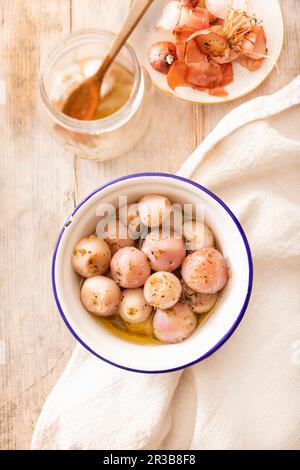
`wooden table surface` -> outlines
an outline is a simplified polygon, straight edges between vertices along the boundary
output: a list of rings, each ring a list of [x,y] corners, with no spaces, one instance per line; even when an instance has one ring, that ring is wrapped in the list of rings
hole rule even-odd
[[[103,28],[116,30],[126,14],[128,0],[0,0],[0,114],[0,255],[1,265],[0,300],[0,449],[28,449],[35,421],[48,394],[63,370],[74,347],[74,341],[58,315],[51,291],[50,270],[52,253],[59,230],[76,203],[98,186],[121,175],[143,171],[157,171],[176,172],[180,165],[226,113],[243,102],[258,95],[273,93],[300,73],[300,0],[281,0],[286,28],[284,47],[279,63],[279,71],[274,70],[267,80],[253,93],[232,103],[210,106],[199,106],[181,102],[156,91],[153,98],[159,113],[155,113],[150,128],[140,144],[127,155],[115,160],[100,164],[84,161],[60,148],[41,126],[36,109],[36,96],[40,63],[52,48],[72,31],[88,28]]]

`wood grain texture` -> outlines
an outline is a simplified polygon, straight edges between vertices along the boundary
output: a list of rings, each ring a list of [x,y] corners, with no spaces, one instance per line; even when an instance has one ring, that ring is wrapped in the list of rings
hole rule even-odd
[[[6,363],[0,366],[0,449],[29,449],[34,424],[44,401],[63,369],[74,346],[74,342],[59,317],[51,293],[50,272],[51,256],[58,232],[77,199],[81,199],[96,187],[109,180],[125,174],[151,170],[175,172],[194,148],[227,112],[247,100],[259,95],[272,93],[287,83],[300,72],[300,41],[299,32],[300,2],[296,0],[282,0],[286,28],[284,49],[279,62],[279,74],[275,69],[269,78],[254,92],[239,100],[225,105],[197,106],[179,102],[157,91],[153,95],[155,112],[148,132],[137,147],[119,159],[99,164],[81,160],[61,149],[41,127],[36,110],[36,93],[40,62],[51,48],[71,31],[89,28],[117,29],[126,15],[128,0],[109,0],[109,9],[105,0],[0,0],[0,79],[6,83],[7,105],[0,105],[0,201],[0,257],[1,261],[0,286],[1,309],[0,324],[0,340],[6,344]]]
[[[2,3],[2,22],[0,32],[0,54],[1,72],[0,79],[6,82],[7,104],[1,106],[0,185],[1,213],[0,217],[1,301],[0,338],[6,344],[6,364],[0,367],[0,448],[9,449],[28,448],[34,423],[45,398],[58,377],[74,343],[57,314],[51,291],[50,270],[52,253],[59,227],[74,205],[73,157],[63,151],[40,126],[36,110],[36,94],[41,57],[45,57],[52,45],[69,32],[69,20],[70,6],[67,2],[42,0],[35,1],[8,0]]]

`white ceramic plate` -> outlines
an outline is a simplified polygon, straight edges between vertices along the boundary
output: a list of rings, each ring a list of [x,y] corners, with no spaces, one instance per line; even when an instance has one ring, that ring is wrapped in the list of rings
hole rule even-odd
[[[147,13],[131,37],[131,42],[140,62],[148,71],[154,84],[163,91],[171,95],[181,99],[196,103],[219,103],[233,100],[249,93],[259,86],[267,77],[271,72],[279,57],[282,48],[284,31],[283,18],[279,2],[278,0],[248,0],[248,10],[250,14],[255,14],[258,19],[262,19],[267,38],[268,56],[271,58],[266,58],[259,70],[253,73],[236,63],[233,64],[234,72],[234,82],[225,87],[229,95],[225,97],[210,96],[207,92],[203,92],[187,87],[180,87],[176,88],[176,92],[169,87],[165,75],[153,69],[148,60],[148,51],[150,46],[156,42],[163,40],[169,40],[174,41],[171,34],[156,31],[155,29],[164,7],[171,0],[156,0]]]

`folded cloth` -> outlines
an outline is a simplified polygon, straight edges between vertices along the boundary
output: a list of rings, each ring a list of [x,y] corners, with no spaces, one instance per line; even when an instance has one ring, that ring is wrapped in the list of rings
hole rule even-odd
[[[185,162],[178,173],[199,182],[220,196],[232,209],[242,223],[251,245],[254,262],[254,287],[250,304],[243,321],[229,341],[211,357],[185,371],[159,375],[146,375],[119,370],[95,358],[78,345],[67,368],[48,398],[39,418],[32,439],[32,449],[296,449],[300,448],[300,185],[300,76],[273,96],[260,97],[238,107],[221,120],[214,130]]]

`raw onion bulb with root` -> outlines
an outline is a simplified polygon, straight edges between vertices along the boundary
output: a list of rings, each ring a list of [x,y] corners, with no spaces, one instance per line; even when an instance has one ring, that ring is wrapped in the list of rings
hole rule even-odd
[[[148,55],[151,66],[156,70],[162,73],[167,74],[171,65],[177,60],[176,48],[174,44],[168,41],[161,41],[154,44],[150,47]]]

